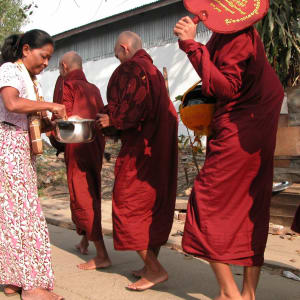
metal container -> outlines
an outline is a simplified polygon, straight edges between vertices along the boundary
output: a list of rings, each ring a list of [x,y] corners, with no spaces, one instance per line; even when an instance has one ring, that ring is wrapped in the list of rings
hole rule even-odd
[[[284,182],[274,183],[273,182],[272,192],[275,193],[283,191],[288,188],[288,187],[292,185],[293,184],[288,181],[282,181]]]
[[[89,119],[80,119],[76,120],[57,120],[56,123],[55,133],[55,137],[58,142],[65,143],[85,143],[92,142],[95,136],[95,120]]]

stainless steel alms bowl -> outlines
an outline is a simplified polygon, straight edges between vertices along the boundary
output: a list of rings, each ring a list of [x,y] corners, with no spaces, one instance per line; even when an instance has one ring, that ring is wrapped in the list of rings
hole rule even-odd
[[[76,120],[56,120],[55,136],[56,140],[62,143],[85,143],[92,142],[95,136],[95,120],[89,119],[80,119]]]

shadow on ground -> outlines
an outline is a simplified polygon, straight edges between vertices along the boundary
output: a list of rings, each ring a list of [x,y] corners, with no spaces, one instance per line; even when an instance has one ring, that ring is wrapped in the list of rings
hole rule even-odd
[[[56,281],[58,286],[63,286],[64,289],[71,291],[78,288],[93,294],[85,299],[97,299],[101,294],[101,299],[131,299],[129,300],[138,299],[149,300],[157,299],[170,300],[168,299],[204,300],[213,299],[218,293],[218,289],[216,281],[212,272],[208,264],[202,260],[196,259],[173,250],[163,247],[160,256],[160,260],[167,270],[169,274],[169,280],[145,292],[133,292],[126,290],[126,286],[131,282],[135,281],[135,278],[131,275],[131,271],[142,267],[142,263],[136,253],[127,251],[123,252],[113,250],[113,240],[109,237],[105,237],[105,242],[107,246],[109,254],[113,263],[112,267],[107,269],[94,271],[83,271],[76,268],[77,264],[90,259],[95,255],[95,249],[91,244],[90,249],[90,254],[86,256],[78,253],[74,246],[78,242],[79,238],[75,231],[68,230],[50,225],[51,242],[54,246],[54,265],[56,273]],[[257,299],[272,300],[276,300],[297,299],[300,294],[300,283],[284,278],[272,270],[264,269],[262,272],[261,279],[258,291]],[[233,267],[233,272],[240,287],[242,280],[242,268],[238,267]],[[65,276],[69,277],[66,283]],[[55,246],[60,249],[55,250]]]

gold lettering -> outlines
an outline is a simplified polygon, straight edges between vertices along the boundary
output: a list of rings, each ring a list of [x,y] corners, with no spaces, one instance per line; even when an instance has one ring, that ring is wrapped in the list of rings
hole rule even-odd
[[[237,5],[241,7],[245,7],[247,5],[248,1],[249,0],[231,0]]]
[[[247,15],[239,19],[225,19],[225,23],[228,25],[232,23],[237,23],[242,22],[250,18],[256,14],[260,13],[259,12],[259,8],[261,7],[261,1],[259,0],[254,0],[255,4],[255,7],[253,11]]]
[[[231,14],[235,14],[235,12],[222,3],[220,0],[213,0],[216,2],[227,11],[231,13]]]
[[[221,13],[223,11],[215,5],[216,4],[210,3],[211,6],[216,10]]]
[[[243,15],[245,14],[247,14],[243,11],[231,1],[229,0],[225,0],[228,4],[229,6],[235,9]]]

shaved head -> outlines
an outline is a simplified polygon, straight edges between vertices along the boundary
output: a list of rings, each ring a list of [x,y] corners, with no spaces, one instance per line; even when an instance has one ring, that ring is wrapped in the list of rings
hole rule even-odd
[[[79,54],[74,51],[71,51],[66,53],[62,56],[61,61],[65,63],[68,67],[73,68],[82,68],[82,59],[79,55]]]
[[[78,69],[82,70],[82,59],[79,54],[74,51],[70,51],[70,52],[65,53],[61,58],[59,63],[61,75],[64,76],[71,71]]]
[[[115,47],[115,54],[118,59],[122,62],[123,62],[131,58],[138,50],[142,49],[142,41],[139,35],[133,32],[129,31],[123,31],[119,36],[116,42]]]
[[[123,31],[119,36],[117,40],[116,45],[125,44],[129,46],[134,50],[137,51],[141,49],[142,47],[142,42],[140,36],[133,32],[129,31]]]

